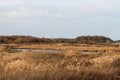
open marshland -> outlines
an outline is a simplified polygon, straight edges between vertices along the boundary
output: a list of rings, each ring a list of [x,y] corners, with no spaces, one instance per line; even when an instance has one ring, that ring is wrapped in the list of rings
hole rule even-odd
[[[77,44],[73,45],[69,44],[46,44],[32,45],[28,45],[22,44],[24,45],[8,44],[2,44],[0,50],[0,80],[120,80],[120,48],[119,46],[107,45],[81,45]],[[24,52],[23,53],[22,49],[30,49]],[[35,49],[40,50],[40,51],[31,51]],[[86,52],[88,54],[83,54],[82,52]],[[57,50],[62,51],[58,53]],[[48,51],[41,51],[42,50],[48,50]],[[17,50],[15,49],[20,49],[22,50]],[[97,52],[97,54],[95,54],[93,53]],[[51,51],[50,52],[49,50],[53,50]]]
[[[120,26],[120,0],[0,0],[0,80],[120,80]]]

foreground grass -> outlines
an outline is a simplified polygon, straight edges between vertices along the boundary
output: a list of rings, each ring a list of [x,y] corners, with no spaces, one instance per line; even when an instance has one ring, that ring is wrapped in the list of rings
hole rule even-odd
[[[1,53],[0,56],[0,80],[120,80],[120,54],[111,52],[102,54],[97,54],[85,55],[79,54],[75,51],[67,51],[64,53],[60,54],[42,53],[34,53],[30,52],[22,53],[10,53],[12,54],[5,53]]]

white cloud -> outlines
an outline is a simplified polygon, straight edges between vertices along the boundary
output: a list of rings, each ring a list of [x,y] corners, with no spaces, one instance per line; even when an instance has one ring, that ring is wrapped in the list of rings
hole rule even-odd
[[[90,0],[92,1],[84,0],[86,1],[80,0],[51,0],[53,1],[45,0],[28,0],[30,1],[26,0],[25,1],[23,0],[0,0],[0,2],[3,2],[5,7],[2,8],[2,12],[0,8],[0,15],[1,13],[0,17],[4,17],[3,18],[7,17],[15,19],[20,19],[18,18],[22,19],[31,17],[35,18],[36,17],[41,17],[58,18],[63,18],[67,16],[68,17],[81,16],[89,14],[98,14],[103,13],[103,14],[105,13],[110,14],[108,13],[114,12],[120,8],[116,8],[119,7],[118,4],[116,5],[113,0]],[[8,10],[5,10],[5,8],[8,8]],[[11,2],[11,5],[6,5],[9,4],[10,4]],[[1,4],[3,3],[0,3]],[[20,5],[17,5],[18,4]],[[13,8],[10,8],[11,7]]]
[[[8,17],[15,18],[20,18],[33,17],[37,17],[41,16],[48,15],[48,12],[47,11],[35,10],[29,10],[25,9],[21,9],[19,10],[14,10],[7,12]]]
[[[43,17],[56,18],[61,18],[62,16],[62,14],[58,13],[59,12],[55,13],[51,11],[46,9],[32,8],[23,7],[19,7],[15,9],[11,9],[6,11],[0,12],[0,17],[3,18],[16,19],[23,19],[30,18],[28,19],[33,18],[38,18]]]
[[[112,5],[108,5],[108,10],[112,12],[116,11],[117,7],[116,5],[110,4]]]
[[[97,13],[95,12],[100,11],[100,6],[94,5],[80,5],[80,12],[85,13],[89,13],[87,14],[92,13]]]

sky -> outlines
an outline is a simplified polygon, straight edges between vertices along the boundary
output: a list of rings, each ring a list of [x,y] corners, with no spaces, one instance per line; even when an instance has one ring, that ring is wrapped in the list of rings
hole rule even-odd
[[[0,0],[0,35],[29,35],[39,37],[59,38],[74,38],[78,36],[89,35],[101,35],[109,37],[115,40],[116,40],[120,39],[120,32],[119,34],[120,28],[120,0]]]

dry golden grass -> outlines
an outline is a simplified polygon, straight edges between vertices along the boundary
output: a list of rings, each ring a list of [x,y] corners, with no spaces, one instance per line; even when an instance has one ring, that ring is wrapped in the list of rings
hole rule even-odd
[[[120,64],[119,66],[120,62],[118,59],[120,59],[120,54],[114,53],[107,53],[101,54],[96,57],[93,57],[91,58],[91,55],[85,55],[79,54],[77,53],[79,52],[70,50],[62,54],[58,54],[52,53],[54,54],[48,53],[34,53],[30,52],[24,53],[8,53],[10,54],[5,53],[1,53],[0,56],[0,80],[120,80]],[[96,56],[96,54],[92,55],[92,56]]]
[[[38,45],[19,45],[18,48],[33,48],[42,49],[46,49],[50,50],[48,49],[57,50],[63,50],[64,51],[73,50],[77,51],[75,50],[80,51],[96,52],[114,52],[112,51],[116,52],[120,52],[120,46],[106,45],[89,45],[85,44],[87,45],[83,44],[85,45],[80,44],[82,45],[75,44],[77,45],[63,44],[40,44]]]
[[[120,56],[119,47],[114,47],[96,46],[90,45],[92,46],[84,45],[85,46],[77,45],[77,46],[61,44],[48,44],[44,45],[21,45],[16,47],[27,48],[32,48],[47,49],[51,49],[64,50],[64,53],[59,54],[57,53],[45,53],[35,52],[37,53],[29,52],[23,52],[25,53],[19,52],[13,53],[1,52],[0,55],[0,80],[120,80]],[[92,53],[88,54],[85,55],[81,53],[83,51],[92,51],[90,52]],[[92,52],[98,52],[96,51],[101,52],[98,54],[93,54]]]

